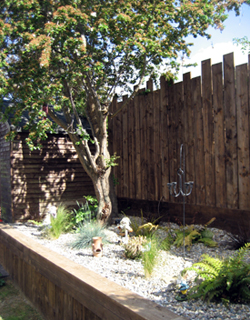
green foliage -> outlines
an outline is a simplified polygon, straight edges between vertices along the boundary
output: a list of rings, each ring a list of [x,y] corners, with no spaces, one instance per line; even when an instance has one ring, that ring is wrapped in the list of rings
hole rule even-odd
[[[116,163],[116,160],[120,158],[115,152],[113,156],[109,156],[111,157],[109,159],[105,159],[106,165],[107,168],[111,167],[118,166],[118,163]]]
[[[32,220],[28,220],[28,222],[38,226],[42,226],[43,224],[43,222]]]
[[[71,224],[79,231],[80,226],[85,222],[88,221],[97,219],[96,218],[96,214],[98,206],[98,202],[97,202],[96,198],[95,198],[91,196],[85,196],[86,202],[85,204],[79,204],[79,202],[77,200],[76,202],[78,206],[78,209],[73,209],[73,211],[71,217]]]
[[[0,287],[4,286],[5,284],[5,280],[1,278],[1,273],[0,276]]]
[[[197,284],[189,290],[188,298],[200,298],[206,301],[221,301],[227,304],[228,302],[237,303],[250,303],[250,264],[245,261],[244,257],[247,251],[250,247],[248,243],[244,248],[242,248],[231,257],[225,259],[213,258],[208,255],[203,255],[202,260],[191,267],[183,270],[182,275],[189,270],[196,270],[197,276],[195,280]],[[200,277],[203,281],[200,283]]]
[[[143,251],[142,258],[142,262],[144,269],[145,275],[147,278],[151,276],[155,267],[157,263],[157,259],[159,251],[159,244],[157,240],[157,238],[153,237],[152,238],[148,240],[146,244],[144,246],[145,250]]]
[[[141,236],[138,236],[134,237],[130,237],[127,244],[124,244],[125,251],[124,251],[126,258],[131,259],[138,259],[142,257],[142,254],[143,246],[147,241],[145,237]]]
[[[79,232],[76,239],[72,244],[72,247],[78,249],[86,248],[91,246],[93,237],[101,237],[102,239],[102,243],[106,243],[107,241],[107,237],[105,231],[106,226],[97,221],[88,221],[90,222],[85,222],[80,228]]]
[[[167,237],[161,242],[162,248],[166,248],[168,250],[170,249],[171,245],[175,245],[176,247],[180,247],[184,245],[184,241],[185,242],[185,246],[189,248],[195,243],[199,243],[200,242],[209,247],[216,247],[217,243],[213,240],[213,233],[211,230],[207,228],[215,219],[216,218],[212,218],[208,223],[203,226],[198,228],[194,227],[194,225],[186,226],[184,229],[183,226],[178,229],[170,229],[169,228]]]
[[[48,236],[56,239],[59,238],[60,235],[68,230],[69,218],[69,211],[64,205],[60,205],[57,210],[57,215],[55,218],[51,216],[51,228],[47,228]]]
[[[145,220],[143,215],[143,211],[141,209],[141,217],[139,222],[139,219],[131,219],[131,228],[132,228],[135,235],[138,236],[143,236],[150,237],[157,231],[158,227],[159,226],[154,224],[162,217],[160,217],[151,222],[146,222],[145,224]]]
[[[242,37],[244,38],[234,38],[233,40],[234,44],[238,45],[236,46],[241,46],[242,53],[250,54],[250,41],[247,36]]]

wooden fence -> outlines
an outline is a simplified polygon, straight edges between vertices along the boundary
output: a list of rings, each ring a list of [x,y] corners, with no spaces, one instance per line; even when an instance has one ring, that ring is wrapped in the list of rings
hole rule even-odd
[[[183,320],[187,318],[178,315],[163,307],[138,295],[99,275],[42,246],[16,230],[0,224],[0,262],[9,273],[14,282],[18,285],[25,295],[41,313],[48,320],[161,320]]]
[[[111,122],[109,126],[111,139],[111,152],[120,156],[119,165],[114,171],[114,176],[118,179],[117,192],[119,198],[159,201],[160,199],[171,203],[178,203],[182,199],[170,197],[167,183],[177,181],[177,170],[180,166],[179,153],[180,144],[184,144],[186,156],[186,181],[194,181],[193,193],[186,199],[189,204],[220,208],[250,210],[249,139],[249,130],[250,86],[248,64],[239,65],[235,69],[233,53],[223,56],[223,62],[211,66],[211,59],[202,62],[202,76],[191,79],[190,73],[184,74],[182,82],[170,85],[162,76],[160,82],[160,89],[153,91],[153,85],[152,81],[147,82],[147,92],[143,88],[132,101]],[[112,112],[118,110],[127,97],[125,95],[122,102],[113,101]]]

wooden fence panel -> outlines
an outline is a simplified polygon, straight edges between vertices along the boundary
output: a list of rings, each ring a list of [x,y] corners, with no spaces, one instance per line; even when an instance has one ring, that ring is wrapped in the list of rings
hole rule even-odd
[[[236,67],[236,99],[237,121],[237,127],[238,149],[238,168],[239,190],[239,209],[248,209],[250,204],[250,200],[249,198],[250,194],[249,189],[250,185],[249,181],[250,177],[249,172],[250,165],[249,156],[249,119],[248,96],[248,75],[247,64]]]
[[[148,128],[147,132],[148,154],[147,153],[148,161],[148,199],[150,200],[154,200],[155,196],[154,179],[155,172],[154,161],[154,129],[153,124],[154,126],[153,100],[153,82],[154,81],[150,80],[147,83],[147,89],[151,91],[146,95],[147,99],[147,111],[148,109],[147,118]]]
[[[140,130],[140,113],[141,101],[141,97],[140,95],[141,91],[139,91],[139,92],[134,99],[134,109],[135,115],[134,113],[135,121],[135,193],[136,199],[141,199],[141,191],[142,187],[141,182],[141,151]]]
[[[162,187],[161,185],[163,199],[166,201],[170,200],[169,199],[169,189],[167,185],[167,184],[170,180],[169,179],[169,161],[168,154],[169,146],[168,125],[168,115],[167,111],[168,101],[168,94],[169,90],[168,89],[169,87],[167,81],[166,81],[164,76],[162,76],[160,80],[161,86],[160,95],[161,95],[160,99],[161,111],[161,124],[160,122],[161,130],[160,129],[161,138],[160,136],[161,142],[161,150],[162,158],[161,169],[161,173],[162,179],[161,177]]]
[[[129,183],[128,163],[128,109],[129,108],[125,107],[122,112],[122,118],[123,138],[123,145],[122,143],[123,150],[123,154],[122,158],[123,166],[122,165],[123,171],[123,193],[124,197],[128,197],[129,195],[128,187]],[[128,96],[123,96],[123,103],[125,103],[128,98]]]
[[[169,120],[168,126],[169,130],[169,174],[170,181],[168,182],[176,182],[177,180],[177,167],[178,169],[177,163],[176,142],[176,130],[175,132],[176,126],[176,113],[174,99],[174,85],[172,85],[169,89],[169,104],[168,108]],[[170,198],[170,202],[177,202],[176,197],[175,199],[172,195]]]
[[[147,188],[148,182],[148,160],[147,156],[148,152],[147,133],[147,114],[145,96],[145,90],[143,95],[140,98],[140,139],[141,159],[141,185],[142,183],[141,197],[144,201],[145,200],[147,199],[148,192]]]
[[[123,166],[128,161],[129,188],[126,193],[126,171],[122,172],[122,167],[118,170],[119,179],[124,185],[124,192],[117,193],[119,197],[141,200],[166,201],[176,204],[182,201],[181,197],[175,199],[169,195],[168,182],[178,181],[177,171],[180,165],[180,146],[183,142],[185,151],[186,173],[185,181],[194,181],[194,187],[190,196],[185,200],[191,205],[233,209],[250,210],[249,195],[248,190],[250,186],[249,176],[250,158],[249,144],[250,128],[250,92],[249,69],[246,65],[237,67],[235,72],[233,53],[223,56],[223,63],[211,66],[210,60],[202,61],[202,82],[200,76],[192,79],[190,73],[183,75],[183,82],[172,84],[161,77],[159,90],[153,92],[153,84],[151,80],[146,84],[150,92],[145,92],[141,88],[141,94],[131,101],[128,113],[122,112],[126,120],[120,119],[123,129],[123,136],[128,135],[128,146],[117,146],[118,155],[124,157]],[[114,144],[127,140],[116,137],[113,141]],[[127,121],[127,125],[122,121]]]
[[[202,62],[202,95],[203,109],[204,143],[205,165],[205,179],[206,201],[207,206],[215,206],[215,181],[214,174],[215,176],[214,155],[214,134],[212,100],[212,88],[211,65],[211,59]]]
[[[160,172],[161,158],[160,137],[160,94],[159,90],[153,92],[153,103],[154,109],[153,107],[154,115],[154,188],[155,190],[154,195],[154,199],[160,199],[162,194],[161,189],[161,177]]]
[[[226,187],[225,164],[225,145],[224,122],[223,94],[222,64],[220,63],[212,66],[212,70],[213,84],[213,97],[214,119],[214,150],[215,156],[215,184],[216,206],[219,207],[226,207]]]
[[[233,54],[229,54],[224,56],[224,107],[225,119],[226,139],[225,143],[226,165],[226,174],[227,207],[234,209],[238,208],[238,175],[237,152],[237,140],[236,117],[235,88],[235,76],[234,61]]]
[[[185,151],[186,172],[186,176],[185,181],[195,181],[195,174],[194,151],[194,142],[195,138],[194,133],[194,108],[192,98],[191,73],[183,74],[184,96],[183,110],[184,136],[184,141],[183,139]],[[191,195],[186,198],[186,203],[195,203],[196,195],[196,190],[197,189],[193,188]]]
[[[195,175],[194,186],[196,197],[196,204],[205,204],[205,167],[204,146],[203,123],[202,111],[201,104],[201,81],[199,76],[191,80],[192,99],[192,103],[194,111],[195,117],[194,125],[195,131]]]
[[[128,154],[129,168],[129,197],[135,199],[135,170],[134,166],[135,160],[135,137],[134,132],[135,128],[134,105],[134,100],[131,100],[128,106],[128,120],[129,118],[128,125],[128,135],[129,133],[128,140],[128,148],[129,156]],[[119,180],[119,176],[118,181],[120,184]]]

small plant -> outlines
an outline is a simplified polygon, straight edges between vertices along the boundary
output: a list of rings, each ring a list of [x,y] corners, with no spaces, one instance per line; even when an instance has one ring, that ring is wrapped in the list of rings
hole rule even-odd
[[[213,258],[208,255],[203,255],[202,260],[191,267],[183,270],[181,274],[185,274],[189,270],[194,270],[197,274],[195,281],[198,284],[189,290],[188,298],[200,298],[208,302],[211,301],[221,301],[227,304],[230,302],[235,303],[250,303],[250,264],[243,260],[247,251],[250,247],[250,243],[242,248],[231,257],[225,259]],[[201,278],[203,281],[199,283]]]
[[[210,225],[215,219],[216,218],[212,218],[209,222],[200,228],[193,227],[195,226],[193,225],[187,226],[184,228],[183,226],[178,229],[171,230],[168,232],[172,233],[167,238],[166,243],[167,241],[169,246],[174,245],[177,247],[183,246],[185,240],[185,246],[187,246],[190,250],[190,248],[194,243],[198,243],[200,242],[207,246],[212,247],[216,247],[217,243],[213,240],[213,232],[209,229],[207,229],[208,225]],[[171,240],[173,240],[173,243],[171,243]]]
[[[143,216],[143,212],[141,209],[141,224],[138,220],[132,219],[131,220],[131,226],[135,235],[138,236],[144,236],[149,237],[153,235],[156,231],[158,227],[159,226],[154,224],[162,217],[160,217],[151,222],[145,223],[145,220]]]
[[[78,206],[78,209],[73,209],[71,221],[71,223],[77,230],[78,231],[80,230],[80,226],[87,221],[94,220],[96,219],[96,213],[98,206],[98,202],[96,198],[91,196],[84,196],[85,200],[86,198],[86,203],[84,204],[79,204],[78,200],[76,202]]]
[[[250,242],[250,221],[247,219],[246,218],[243,222],[242,219],[241,219],[238,224],[238,230],[237,234],[229,234],[230,240],[228,242],[230,249],[239,250],[242,246],[243,248],[246,244]]]
[[[138,259],[142,257],[143,244],[147,243],[146,242],[146,238],[142,236],[137,236],[129,239],[128,243],[124,245],[125,250],[125,254],[126,258],[131,259]]]
[[[159,253],[158,247],[158,242],[156,238],[154,237],[151,238],[151,239],[147,241],[147,242],[144,246],[145,251],[144,249],[142,256],[142,262],[144,269],[145,275],[147,278],[151,276],[157,262],[158,253]]]
[[[48,236],[56,239],[59,238],[60,235],[68,230],[69,218],[69,211],[64,205],[60,205],[57,210],[57,214],[55,218],[51,216],[51,228],[47,228]]]
[[[72,247],[78,249],[86,248],[91,246],[93,237],[101,237],[102,239],[102,243],[107,243],[107,237],[105,231],[105,226],[99,222],[97,221],[91,221],[84,223],[80,228],[79,233],[76,240],[72,243]]]

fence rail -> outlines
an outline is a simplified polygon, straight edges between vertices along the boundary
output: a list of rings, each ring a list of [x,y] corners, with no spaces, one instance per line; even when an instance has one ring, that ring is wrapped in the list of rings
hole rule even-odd
[[[162,76],[160,82],[160,89],[153,91],[152,81],[147,82],[147,87],[150,91],[142,89],[123,111],[118,114],[110,123],[111,152],[120,156],[119,165],[114,171],[114,176],[118,179],[117,194],[119,198],[158,201],[162,199],[171,202],[177,202],[182,200],[170,198],[167,186],[168,182],[176,181],[179,163],[179,147],[183,142],[186,152],[186,181],[194,180],[194,188],[192,194],[186,199],[189,204],[231,209],[250,210],[249,140],[250,78],[249,63],[235,67],[233,53],[223,56],[223,63],[212,65],[210,59],[202,62],[202,76],[191,79],[190,73],[184,74],[182,82],[170,85]],[[112,106],[112,113],[119,109],[122,103],[114,100]],[[127,99],[126,95],[123,100]]]

